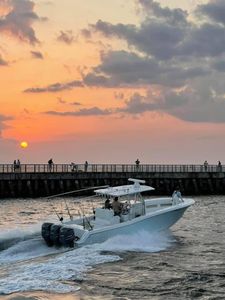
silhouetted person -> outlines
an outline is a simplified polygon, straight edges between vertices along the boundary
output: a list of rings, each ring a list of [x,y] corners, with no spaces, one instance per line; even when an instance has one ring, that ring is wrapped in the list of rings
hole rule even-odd
[[[70,165],[71,167],[71,171],[73,172],[77,171],[77,165],[73,162],[72,161]]]
[[[184,202],[184,201],[181,194],[180,190],[177,186],[176,191],[175,189],[172,195],[172,203],[176,205],[177,204],[182,203],[180,202]]]
[[[136,166],[137,171],[139,168],[140,162],[138,158],[135,162]]]
[[[16,160],[14,160],[13,165],[14,172],[17,168],[17,164]]]
[[[19,171],[21,167],[21,165],[20,160],[18,158],[17,160],[17,164],[16,162],[17,168]]]
[[[86,160],[84,165],[85,167],[85,172],[87,172],[88,168],[88,162]]]
[[[110,199],[106,199],[104,206],[105,209],[112,209],[112,204],[110,203]]]
[[[114,215],[120,215],[122,210],[122,204],[119,202],[118,197],[115,197],[112,203],[112,207],[114,211]]]
[[[218,171],[221,172],[222,172],[222,165],[220,161],[218,161]]]
[[[204,170],[207,171],[208,167],[208,162],[206,160],[204,163]]]
[[[53,159],[51,159],[53,158],[49,159],[48,163],[49,169],[51,172],[53,164]]]

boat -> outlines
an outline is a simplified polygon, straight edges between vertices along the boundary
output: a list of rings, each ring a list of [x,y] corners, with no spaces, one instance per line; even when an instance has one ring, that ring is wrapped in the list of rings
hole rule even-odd
[[[97,207],[91,215],[87,216],[83,215],[73,220],[71,214],[69,220],[64,221],[61,217],[59,222],[53,223],[46,222],[42,224],[42,236],[48,246],[78,247],[83,245],[103,242],[112,237],[119,235],[125,235],[140,231],[155,232],[163,231],[169,228],[177,222],[183,215],[187,208],[188,208],[196,202],[191,198],[183,198],[177,194],[170,197],[153,198],[143,197],[142,193],[154,190],[154,188],[145,184],[145,180],[129,178],[128,180],[132,184],[112,187],[106,187],[94,190],[96,196],[100,197],[104,200],[118,199],[121,204],[121,212],[116,215],[113,209],[108,209],[104,207]]]

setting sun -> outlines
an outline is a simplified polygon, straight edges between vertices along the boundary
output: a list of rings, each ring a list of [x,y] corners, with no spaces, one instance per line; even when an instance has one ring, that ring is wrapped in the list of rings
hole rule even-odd
[[[26,141],[22,141],[20,144],[21,148],[27,148],[28,147],[28,143]]]

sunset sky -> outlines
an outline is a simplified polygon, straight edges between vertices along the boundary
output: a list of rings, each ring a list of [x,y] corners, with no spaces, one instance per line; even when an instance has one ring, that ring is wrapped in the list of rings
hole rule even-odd
[[[225,0],[200,0],[113,0],[0,0],[0,143],[1,155],[0,163],[12,163],[14,159],[20,159],[22,163],[46,163],[50,157],[56,163],[82,163],[86,160],[90,163],[133,163],[138,158],[143,163],[159,163],[166,164],[194,163],[201,164],[205,160],[214,165],[219,160],[225,164]],[[28,148],[19,147],[22,141],[28,141]]]

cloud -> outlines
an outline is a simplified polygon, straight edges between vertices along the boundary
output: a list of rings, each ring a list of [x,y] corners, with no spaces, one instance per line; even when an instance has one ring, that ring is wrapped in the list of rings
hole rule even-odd
[[[79,102],[71,102],[70,105],[74,106],[78,106],[83,105]]]
[[[88,29],[85,30],[85,35],[92,35],[97,32],[108,38],[112,37],[126,41],[128,46],[133,48],[137,51],[154,58],[158,60],[184,59],[191,59],[195,56],[208,58],[225,53],[224,42],[225,44],[224,26],[215,22],[205,22],[201,23],[193,21],[190,17],[190,13],[179,9],[162,8],[159,3],[151,0],[138,0],[139,3],[145,13],[145,17],[140,22],[140,24],[123,24],[121,23],[115,24],[105,21],[99,20],[94,24],[90,24]],[[198,6],[197,10],[199,18],[203,18],[206,14],[210,15],[212,19],[223,23],[225,16],[225,3],[220,0],[219,3],[215,2],[211,2],[206,5]],[[209,12],[213,7],[218,13],[212,16]],[[220,15],[218,15],[220,10]]]
[[[78,106],[83,105],[79,102],[68,102],[61,98],[62,97],[57,97],[57,98],[59,104],[64,104],[62,105],[67,104],[73,106]]]
[[[184,85],[190,78],[192,79],[200,76],[204,76],[210,72],[207,67],[199,65],[193,66],[186,66],[182,68],[179,64],[160,62],[146,56],[141,56],[133,52],[121,51],[110,51],[102,55],[101,60],[101,64],[93,68],[92,71],[83,76],[83,81],[85,85],[92,86],[119,87],[133,87],[151,85],[180,86]]]
[[[38,51],[31,51],[31,54],[33,58],[39,59],[43,59],[44,58],[42,53]]]
[[[213,69],[214,69],[220,72],[225,72],[225,59],[223,60],[219,60],[212,63],[212,65]]]
[[[224,0],[215,0],[205,4],[203,4],[198,6],[196,11],[198,15],[204,15],[206,16],[213,21],[220,23],[223,23],[221,24],[225,25],[225,4]]]
[[[77,111],[70,112],[66,112],[48,111],[44,112],[44,113],[49,115],[64,116],[100,116],[109,115],[113,112],[109,109],[101,109],[97,107],[91,107],[93,108],[81,109]]]
[[[44,59],[44,57],[42,53],[38,51],[30,51],[31,54],[33,58],[42,59]]]
[[[221,0],[212,0],[205,4],[198,5],[196,9],[188,12],[179,8],[162,7],[159,2],[152,0],[136,0],[140,8],[139,13],[139,22],[127,24],[120,23],[114,24],[105,20],[99,20],[95,23],[82,30],[83,36],[89,39],[99,34],[107,40],[115,39],[122,41],[121,48],[107,50],[100,55],[100,63],[82,74],[84,85],[91,86],[114,88],[142,88],[142,93],[135,93],[125,102],[123,106],[111,112],[136,115],[150,111],[163,112],[174,116],[182,120],[193,122],[207,122],[212,123],[225,122],[225,97],[224,77],[225,67],[225,2]],[[157,90],[157,97],[152,91]],[[147,91],[143,96],[143,89]]]
[[[57,38],[58,41],[65,43],[69,45],[76,41],[76,38],[74,36],[73,31],[69,30],[67,31],[60,31],[60,33],[58,37]]]
[[[175,91],[170,89],[166,89],[156,96],[155,94],[150,91],[144,96],[138,93],[134,93],[125,103],[124,107],[117,109],[117,112],[127,113],[129,114],[136,115],[141,114],[152,111],[156,111],[166,113],[174,116],[182,120],[192,122],[200,122],[221,123],[225,123],[225,99],[224,95],[217,95],[209,88],[204,88],[206,89],[201,91],[194,89],[187,88],[181,91]]]
[[[0,114],[0,139],[2,135],[2,130],[6,129],[7,128],[9,127],[5,124],[5,120],[6,121],[14,119],[10,116],[7,116]]]
[[[121,39],[126,41],[129,47],[133,47],[137,50],[145,54],[153,56],[161,60],[171,59],[175,55],[178,53],[179,45],[184,41],[184,37],[187,33],[187,29],[186,25],[177,26],[177,23],[169,23],[156,19],[147,19],[138,26],[130,24],[126,25],[122,24],[118,24],[114,25],[108,22],[100,20],[94,25],[90,25],[90,29],[94,32],[99,32],[110,39],[112,37]]]
[[[3,59],[1,55],[0,56],[0,66],[8,66],[8,62]]]
[[[0,32],[9,34],[24,42],[27,42],[31,44],[36,44],[39,42],[36,36],[34,29],[32,28],[32,24],[36,21],[41,21],[45,18],[40,18],[34,11],[35,5],[33,1],[27,0],[3,0],[0,6],[4,6],[6,13],[0,16]]]
[[[149,14],[158,18],[162,18],[167,20],[168,22],[176,24],[181,24],[181,23],[185,24],[187,23],[187,19],[188,13],[185,11],[179,8],[171,9],[167,7],[162,8],[158,2],[151,0],[138,0],[137,2],[140,6],[145,16],[149,16]]]
[[[64,83],[56,83],[49,85],[45,87],[35,87],[29,88],[23,91],[26,93],[36,93],[53,92],[57,92],[65,90],[70,90],[77,87],[82,87],[83,85],[83,83],[79,81],[76,80],[72,81]]]

